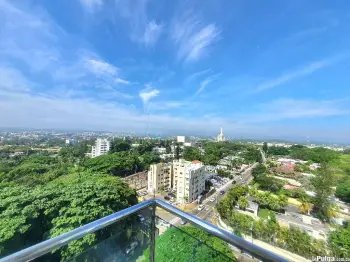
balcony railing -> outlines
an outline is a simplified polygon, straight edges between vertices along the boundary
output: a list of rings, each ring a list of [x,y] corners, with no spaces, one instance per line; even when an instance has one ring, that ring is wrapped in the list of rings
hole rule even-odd
[[[62,261],[121,261],[162,261],[161,259],[157,260],[157,235],[161,235],[160,225],[173,226],[168,222],[164,222],[156,216],[156,207],[161,208],[178,217],[183,221],[187,221],[197,228],[206,232],[211,236],[219,238],[228,244],[232,249],[249,255],[262,261],[288,261],[239,237],[221,229],[197,217],[187,213],[159,199],[151,199],[105,217],[58,236],[22,250],[6,257],[0,259],[0,262],[7,262],[11,261],[21,262],[34,260],[38,258],[41,261]],[[83,238],[92,233],[97,233],[102,231],[104,235],[109,235],[103,241],[71,257],[61,257],[57,255],[58,252],[75,241]],[[203,247],[210,249],[214,249],[214,247],[207,246],[202,240],[194,237],[179,228],[175,226],[170,228],[174,231],[182,232],[182,238],[190,238],[194,241],[199,242],[196,245],[197,250],[193,250],[190,261],[197,261],[196,254],[203,255]],[[114,227],[122,224],[127,225],[125,230]],[[174,244],[171,241],[169,248]],[[224,261],[228,261],[226,256]],[[144,260],[140,259],[142,256]]]

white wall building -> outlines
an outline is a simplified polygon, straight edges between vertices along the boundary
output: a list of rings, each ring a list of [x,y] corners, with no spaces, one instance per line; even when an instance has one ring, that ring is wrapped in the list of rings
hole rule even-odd
[[[185,136],[177,136],[177,142],[180,143],[187,143],[188,142],[188,138]]]
[[[106,139],[104,139],[98,138],[95,143],[95,146],[92,146],[92,150],[91,155],[92,158],[106,154],[110,149],[111,145],[111,142]]]
[[[172,164],[170,163],[157,163],[159,164],[154,164],[150,166],[150,170],[148,172],[148,191],[151,193],[155,192],[159,192],[162,189],[171,188],[172,184],[173,170]]]
[[[166,148],[164,147],[155,147],[154,146],[153,151],[160,154],[165,154],[166,152]]]
[[[181,203],[192,202],[198,199],[198,198],[205,189],[205,168],[200,161],[195,161],[191,162],[182,159],[178,160],[173,160],[173,186],[176,190],[177,194],[177,201]]]
[[[205,168],[199,161],[195,161],[191,162],[182,159],[178,160],[175,160],[171,163],[164,164],[162,163],[151,165],[148,174],[148,192],[159,192],[161,188],[171,188],[176,190],[176,199],[178,203],[192,202],[198,199],[198,198],[205,189],[205,174],[206,176]]]

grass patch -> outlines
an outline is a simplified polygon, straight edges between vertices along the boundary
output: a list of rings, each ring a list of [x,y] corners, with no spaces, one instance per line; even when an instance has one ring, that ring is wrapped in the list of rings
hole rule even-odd
[[[268,209],[260,208],[262,209],[259,209],[258,213],[258,217],[262,218],[263,219],[267,219],[271,211]]]
[[[343,171],[339,173],[346,173],[348,169],[349,171],[350,169],[350,154],[344,154],[340,156],[340,160],[339,163],[336,164],[335,168],[336,168],[341,171]]]

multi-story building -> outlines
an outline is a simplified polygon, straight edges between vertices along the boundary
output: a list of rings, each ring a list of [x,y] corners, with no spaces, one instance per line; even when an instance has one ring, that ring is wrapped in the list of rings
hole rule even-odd
[[[196,161],[190,162],[181,159],[173,161],[173,187],[176,191],[177,201],[181,203],[192,202],[196,200],[202,193],[205,189],[205,169],[203,165],[202,165],[200,161]]]
[[[185,136],[177,136],[177,142],[180,143],[187,143],[188,142],[188,138]]]
[[[154,164],[150,166],[150,170],[148,172],[148,191],[151,193],[170,188],[172,188],[172,183],[173,171],[172,164],[170,163],[157,163],[159,164]]]
[[[150,169],[148,173],[148,192],[158,192],[162,189],[172,188],[176,191],[176,199],[178,203],[192,202],[198,199],[198,198],[202,193],[205,189],[205,177],[206,175],[205,168],[200,161],[195,161],[191,162],[182,159],[178,160],[174,160],[173,163],[163,164],[163,163],[151,165]]]
[[[95,146],[92,146],[92,150],[91,155],[92,158],[106,154],[110,149],[111,145],[111,142],[106,139],[104,139],[98,138],[95,143]]]

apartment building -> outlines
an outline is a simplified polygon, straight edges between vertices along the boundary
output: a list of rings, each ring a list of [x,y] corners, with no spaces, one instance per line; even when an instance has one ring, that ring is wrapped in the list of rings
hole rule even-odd
[[[177,202],[183,203],[188,202],[192,202],[196,200],[201,194],[205,189],[205,168],[200,161],[195,161],[191,162],[182,159],[178,160],[173,160],[173,188],[176,189]]]
[[[91,155],[92,158],[106,154],[110,149],[111,145],[111,142],[106,139],[104,139],[98,138],[95,143],[95,146],[92,146],[92,150]]]
[[[148,174],[148,192],[159,192],[162,188],[166,189],[167,188],[176,189],[176,199],[178,203],[192,202],[198,199],[198,198],[205,189],[205,174],[206,174],[204,166],[202,165],[200,161],[195,161],[191,162],[182,159],[178,160],[175,160],[171,163],[164,164],[164,163],[155,164],[151,165]]]
[[[150,166],[150,170],[148,172],[148,191],[151,193],[155,192],[159,192],[162,189],[172,188],[172,183],[173,171],[172,164],[170,163],[157,163],[159,164],[154,164]]]

